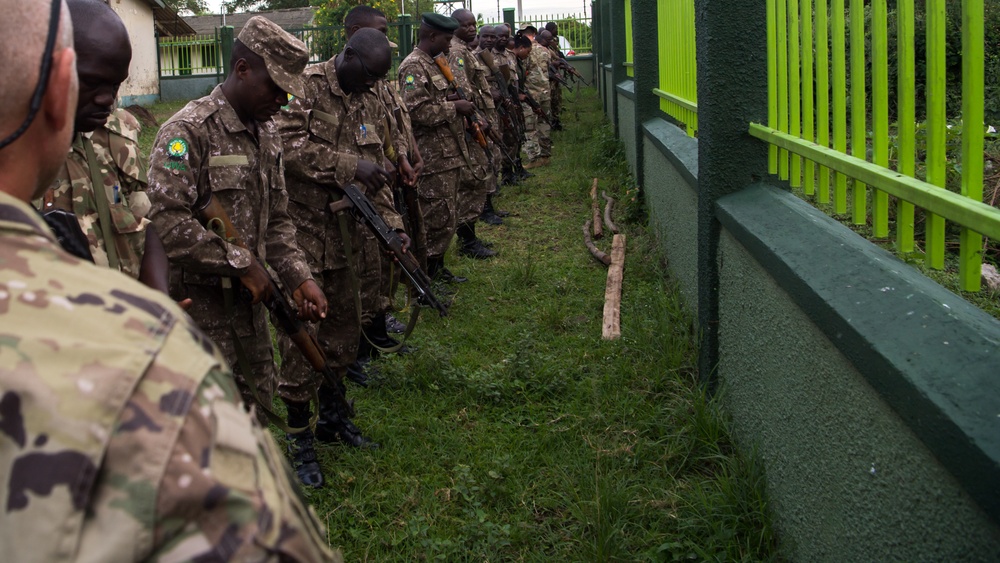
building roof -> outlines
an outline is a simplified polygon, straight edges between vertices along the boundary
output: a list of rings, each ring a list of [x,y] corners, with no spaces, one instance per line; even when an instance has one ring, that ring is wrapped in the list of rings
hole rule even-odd
[[[312,7],[305,7],[250,13],[225,14],[225,25],[234,27],[234,36],[239,34],[241,29],[250,18],[256,15],[263,16],[285,29],[302,27],[311,25],[316,9]],[[223,15],[213,15],[183,17],[183,20],[193,29],[195,34],[214,34],[216,28],[223,25]]]
[[[192,35],[196,33],[194,29],[174,10],[168,7],[153,6],[154,22],[154,26],[159,36],[179,36]]]

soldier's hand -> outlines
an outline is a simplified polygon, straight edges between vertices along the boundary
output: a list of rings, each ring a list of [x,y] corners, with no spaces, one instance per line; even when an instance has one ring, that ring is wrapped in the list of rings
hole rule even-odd
[[[390,181],[391,175],[383,168],[367,160],[359,159],[354,179],[364,185],[367,190],[372,191],[378,190],[382,185]]]
[[[399,157],[398,170],[404,184],[408,186],[414,186],[417,180],[417,176],[416,172],[405,155]]]
[[[402,242],[402,250],[404,253],[408,252],[412,242],[409,236],[405,232],[401,230],[396,230]]]
[[[501,93],[499,89],[493,86],[490,90],[490,94],[495,103],[499,103],[501,100]]]
[[[182,310],[187,311],[189,310],[193,303],[192,298],[187,298],[180,301],[175,302]]]
[[[272,290],[269,275],[259,261],[254,260],[246,274],[240,278],[242,285],[251,293],[252,299],[252,303],[256,304],[261,302],[270,300]]]
[[[456,112],[460,115],[465,116],[469,116],[475,113],[476,108],[472,103],[466,100],[458,100],[453,102],[455,106]]]
[[[415,178],[418,178],[422,172],[425,164],[418,146],[416,144],[411,135],[411,155],[414,159],[411,161],[414,171]],[[416,181],[415,183],[412,185],[416,185]]]
[[[323,292],[313,279],[308,279],[301,284],[293,293],[293,298],[296,303],[300,318],[312,322],[317,322],[326,317],[327,307],[327,301]]]

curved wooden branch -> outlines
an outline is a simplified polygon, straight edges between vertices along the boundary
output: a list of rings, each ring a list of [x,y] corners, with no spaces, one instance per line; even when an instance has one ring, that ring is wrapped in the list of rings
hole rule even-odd
[[[614,202],[613,198],[607,196],[606,192],[602,191],[602,196],[606,201],[606,205],[604,211],[604,226],[613,233],[618,235],[619,230],[611,218],[611,213]]]
[[[591,190],[593,221],[593,239],[602,239],[603,233],[597,196],[598,179],[594,178],[592,184]]]
[[[588,249],[594,258],[603,264],[607,266],[611,264],[611,258],[595,246],[590,236],[591,222],[589,219],[585,224],[583,228],[584,241]]]

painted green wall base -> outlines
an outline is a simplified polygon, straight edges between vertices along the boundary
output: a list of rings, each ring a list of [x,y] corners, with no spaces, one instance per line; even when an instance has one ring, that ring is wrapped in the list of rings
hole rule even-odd
[[[651,119],[643,124],[643,140],[645,184],[643,190],[651,227],[653,228],[667,261],[671,275],[677,282],[690,312],[697,313],[697,261],[698,246],[697,235],[697,140],[689,137],[677,127],[661,119]]]
[[[743,445],[756,447],[766,466],[770,501],[786,554],[792,560],[986,561],[1000,557],[1000,530],[993,519],[998,485],[1000,390],[996,361],[1000,354],[1000,324],[794,196],[770,186],[753,186],[719,200],[719,217],[724,229],[720,243],[720,377],[727,406]]]

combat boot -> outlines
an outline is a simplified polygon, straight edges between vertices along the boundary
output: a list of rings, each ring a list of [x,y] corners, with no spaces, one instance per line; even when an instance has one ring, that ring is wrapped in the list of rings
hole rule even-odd
[[[361,431],[350,420],[352,405],[347,404],[345,396],[346,389],[341,381],[333,384],[325,380],[319,389],[320,412],[315,435],[320,442],[329,443],[340,442],[353,447],[378,448],[379,444],[362,435]]]
[[[503,220],[496,212],[492,203],[492,196],[488,195],[482,212],[479,218],[480,221],[494,226],[503,224]]]
[[[497,253],[484,245],[477,237],[475,231],[475,221],[464,223],[458,227],[457,233],[462,243],[458,251],[460,255],[476,259],[488,259],[494,257]]]
[[[310,406],[308,402],[295,402],[282,399],[287,409],[289,426],[296,428],[306,428],[302,431],[294,434],[285,434],[288,442],[288,451],[292,459],[292,466],[303,485],[314,488],[321,488],[325,482],[314,447],[314,435],[312,430],[308,427],[310,419]]]
[[[399,341],[389,336],[385,319],[385,315],[375,315],[372,321],[364,330],[363,340],[368,340],[372,346],[372,351],[371,355],[373,359],[381,352],[375,347],[384,348],[390,348],[400,345]],[[404,344],[396,353],[403,355],[409,353],[410,351]]]
[[[386,326],[388,331],[393,333],[400,334],[404,333],[406,329],[406,325],[398,320],[391,314],[387,312],[386,317]]]

